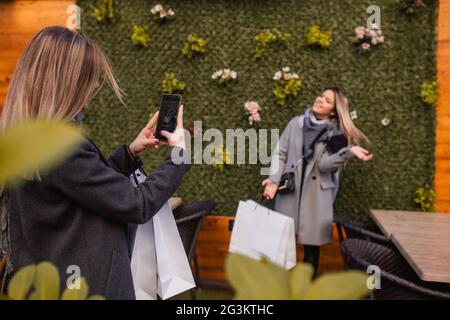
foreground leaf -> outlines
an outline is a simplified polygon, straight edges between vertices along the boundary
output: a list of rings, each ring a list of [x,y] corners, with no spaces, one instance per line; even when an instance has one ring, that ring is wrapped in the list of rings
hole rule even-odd
[[[312,283],[312,278],[314,273],[314,269],[311,264],[304,263],[302,264],[298,264],[291,272],[291,298],[295,300],[299,300],[303,298],[310,287]]]
[[[368,295],[370,291],[367,287],[366,281],[368,276],[364,273],[359,271],[345,271],[347,272],[331,273],[320,276],[316,281],[315,280],[303,298],[309,300],[342,300],[359,299]]]
[[[60,284],[59,270],[52,263],[48,262],[42,262],[36,266],[36,271],[34,285],[35,291],[30,295],[29,300],[59,300]]]
[[[10,128],[0,136],[0,183],[8,182],[20,176],[37,168],[42,169],[46,169],[56,164],[64,159],[83,139],[81,128],[69,123],[53,121],[40,121],[32,121]]]
[[[226,259],[226,267],[228,279],[236,291],[236,299],[264,300],[271,299],[289,299],[290,294],[289,285],[290,275],[288,271],[268,262],[267,260],[259,261],[255,260],[236,254],[229,254]]]
[[[89,287],[84,277],[81,277],[79,281],[80,281],[80,287],[79,289],[75,288],[70,289],[68,288],[65,289],[62,295],[61,300],[84,300],[88,297]]]
[[[33,284],[36,270],[36,265],[30,265],[25,267],[24,267],[17,272],[13,277],[10,282],[8,288],[8,298],[15,300],[22,300],[27,299],[28,294]]]

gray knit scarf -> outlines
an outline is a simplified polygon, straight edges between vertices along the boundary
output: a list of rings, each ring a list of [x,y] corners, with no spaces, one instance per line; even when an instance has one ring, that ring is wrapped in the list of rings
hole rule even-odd
[[[329,141],[333,136],[341,135],[342,133],[338,127],[337,122],[335,118],[321,120],[317,119],[313,111],[312,112],[312,107],[308,107],[304,114],[303,137],[303,152],[305,159],[309,160],[313,156],[314,152],[315,145],[319,142],[325,141]]]

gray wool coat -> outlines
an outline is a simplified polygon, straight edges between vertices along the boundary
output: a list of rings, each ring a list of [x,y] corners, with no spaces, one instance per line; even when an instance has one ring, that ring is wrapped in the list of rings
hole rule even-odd
[[[283,173],[294,170],[295,180],[295,191],[286,195],[277,194],[276,197],[274,210],[293,218],[295,223],[295,232],[298,236],[298,243],[309,245],[321,245],[332,241],[333,205],[339,186],[339,176],[343,166],[354,155],[350,150],[350,145],[333,154],[329,153],[324,142],[320,142],[316,144],[313,157],[306,166],[302,192],[300,196],[300,186],[302,175],[302,162],[298,160],[303,156],[303,130],[304,116],[300,115],[292,119],[284,130],[273,153],[271,160],[271,170],[269,179],[278,184]]]

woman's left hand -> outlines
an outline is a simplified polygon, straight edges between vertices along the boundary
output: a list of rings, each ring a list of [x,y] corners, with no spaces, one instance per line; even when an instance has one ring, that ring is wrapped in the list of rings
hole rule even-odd
[[[356,157],[363,161],[368,161],[373,159],[373,154],[371,153],[367,150],[359,146],[352,146],[350,150]]]
[[[141,153],[147,149],[152,148],[158,149],[160,142],[154,135],[156,130],[156,126],[159,113],[158,110],[152,117],[145,127],[141,131],[139,134],[129,146],[131,152],[133,156],[137,156]]]

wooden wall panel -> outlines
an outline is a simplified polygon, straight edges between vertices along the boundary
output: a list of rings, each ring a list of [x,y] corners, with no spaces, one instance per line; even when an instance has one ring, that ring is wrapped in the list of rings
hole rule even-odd
[[[1,1],[0,4],[0,110],[3,105],[4,100],[11,77],[18,59],[23,50],[35,34],[45,26],[58,25],[64,26],[68,17],[66,11],[68,6],[76,2],[73,0],[18,0],[14,1]]]
[[[211,283],[224,282],[226,278],[224,268],[225,258],[228,253],[228,248],[231,236],[231,232],[229,229],[229,223],[235,218],[224,216],[208,216],[203,221],[196,248],[197,251],[200,274],[203,283]],[[336,229],[334,226],[333,233],[333,239],[332,243],[322,246],[320,256],[319,274],[330,272],[343,270],[343,261],[340,252],[339,243]],[[297,247],[297,257],[298,261],[302,261],[303,257],[303,249],[301,245]]]
[[[436,195],[435,210],[441,212],[450,212],[450,0],[441,0],[439,4],[439,13],[437,27],[437,51],[436,55],[437,65],[437,78],[439,89],[439,94],[436,112],[437,116],[436,125],[435,174],[435,187]]]

